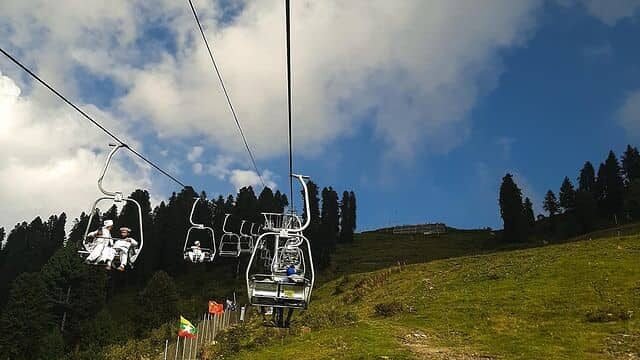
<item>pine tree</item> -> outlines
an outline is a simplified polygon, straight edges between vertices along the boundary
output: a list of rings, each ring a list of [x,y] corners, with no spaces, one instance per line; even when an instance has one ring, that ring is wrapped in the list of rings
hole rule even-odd
[[[588,191],[578,190],[576,194],[576,217],[579,224],[582,232],[587,232],[591,231],[596,228],[597,218],[597,203],[594,197],[592,192]]]
[[[245,220],[249,222],[258,222],[261,220],[259,214],[259,206],[257,197],[256,197],[252,187],[248,186],[240,189],[236,198],[236,204],[234,208],[233,214],[236,219]]]
[[[272,213],[278,211],[278,204],[276,204],[273,191],[268,187],[264,187],[258,198],[258,207],[260,212]]]
[[[214,201],[213,222],[213,227],[215,234],[223,234],[223,229],[222,229],[225,216],[225,198],[221,195]]]
[[[357,227],[357,210],[356,197],[354,192],[350,191],[349,195],[349,199],[351,215],[351,221],[352,229],[354,232]]]
[[[102,219],[103,221],[108,219],[114,221],[114,223],[117,222],[118,218],[118,210],[116,205],[114,204],[102,215]]]
[[[159,271],[153,274],[153,275],[140,295],[140,316],[145,328],[150,329],[157,327],[168,321],[175,319],[178,314],[178,294],[176,286],[172,278],[165,271]]]
[[[609,218],[621,215],[624,205],[624,183],[622,175],[622,170],[614,153],[610,151],[608,156],[604,163],[600,168],[598,174],[599,205],[601,212],[604,216]]]
[[[281,193],[278,189],[274,195],[275,207],[276,213],[284,213],[284,209],[289,205],[288,199],[286,195]]]
[[[548,212],[549,216],[552,217],[557,214],[559,209],[559,205],[556,197],[552,190],[548,190],[548,191],[545,196],[545,198],[543,204],[543,209]]]
[[[142,229],[140,229],[140,216],[138,212],[138,207],[131,202],[127,201],[123,207],[121,212],[115,222],[115,228],[126,227],[131,229],[130,236],[135,239],[140,245],[144,239],[143,250],[136,260],[134,269],[128,273],[128,275],[120,285],[130,283],[134,280],[143,281],[151,275],[154,268],[158,265],[160,256],[158,249],[162,247],[157,238],[154,237],[154,227],[149,193],[146,190],[136,189],[129,197],[137,202],[141,206],[142,222]],[[112,233],[112,237],[119,237],[118,231]]]
[[[631,145],[628,145],[625,152],[622,157],[622,166],[624,173],[625,181],[627,184],[632,182],[636,180],[640,180],[640,153],[636,147],[631,147]]]
[[[640,179],[635,179],[627,184],[625,191],[625,211],[629,218],[633,220],[640,219]]]
[[[523,204],[524,217],[529,227],[529,228],[533,228],[535,224],[535,217],[533,209],[533,205],[529,197],[526,197]]]
[[[36,273],[25,273],[17,277],[12,285],[8,300],[0,319],[0,352],[4,358],[33,360],[42,358],[39,349],[41,340],[53,325],[50,315],[50,304],[47,300],[46,286],[40,275]]]
[[[43,267],[40,273],[42,278],[46,285],[47,298],[49,303],[54,304],[51,313],[58,325],[66,311],[65,334],[70,338],[75,338],[81,335],[80,323],[92,317],[105,305],[107,277],[103,269],[86,265],[78,255],[75,246],[71,244],[58,250]],[[69,302],[66,301],[67,291],[69,295]]]
[[[339,231],[339,212],[338,195],[331,187],[325,188],[322,191],[321,225],[322,229],[322,236],[331,252],[335,249],[336,244]]]
[[[313,181],[309,181],[307,185],[309,200],[310,215],[306,211],[306,207],[301,217],[305,219],[310,216],[310,226],[304,231],[304,235],[308,238],[313,247],[314,261],[318,263],[319,267],[324,267],[324,265],[328,263],[329,251],[329,246],[322,235],[320,212],[320,207],[318,195],[318,187]],[[304,191],[301,191],[302,197],[304,200]]]
[[[64,229],[66,220],[66,216],[63,212],[60,217],[53,215],[44,223],[40,217],[36,217],[32,222],[28,224],[24,222],[17,225],[9,234],[2,252],[2,266],[0,269],[0,304],[6,300],[11,282],[20,274],[27,272],[35,272],[39,271],[57,249],[61,247],[64,241]]]
[[[508,173],[503,177],[500,189],[499,201],[501,216],[503,220],[504,228],[504,239],[508,241],[523,241],[526,237],[526,230],[522,228],[526,222],[523,215],[524,213],[523,209],[522,192],[513,180],[513,176]]]
[[[576,194],[573,185],[567,176],[565,177],[561,186],[559,194],[559,205],[563,208],[565,212],[573,210],[575,207],[575,203],[576,199],[575,198]]]
[[[579,179],[579,184],[578,189],[579,191],[588,192],[594,193],[596,189],[595,184],[596,186],[596,181],[595,170],[592,164],[587,161],[584,165],[580,172]]]
[[[340,234],[339,239],[341,243],[349,243],[353,241],[353,237],[355,226],[355,221],[354,217],[355,211],[353,207],[351,194],[347,191],[344,191],[342,195],[342,199],[340,203]]]

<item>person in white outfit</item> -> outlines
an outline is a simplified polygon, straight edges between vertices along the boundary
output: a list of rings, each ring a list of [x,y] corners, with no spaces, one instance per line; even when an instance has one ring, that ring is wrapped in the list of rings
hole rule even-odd
[[[93,247],[90,253],[86,259],[86,262],[91,263],[98,263],[105,260],[105,255],[108,255],[103,253],[106,248],[110,248],[112,244],[112,240],[110,232],[113,226],[113,220],[105,220],[101,228],[88,234],[87,233],[87,237],[93,239]]]
[[[138,242],[129,236],[131,230],[125,226],[120,229],[120,239],[117,240],[113,246],[113,248],[115,251],[114,255],[119,255],[120,261],[120,265],[118,268],[119,271],[124,271],[129,257],[129,252],[138,246]],[[111,265],[111,260],[108,263],[109,268]]]
[[[195,241],[193,246],[191,246],[189,253],[188,251],[188,256],[191,262],[193,263],[202,262],[203,260],[203,254],[202,250],[200,246],[200,242],[199,241]]]

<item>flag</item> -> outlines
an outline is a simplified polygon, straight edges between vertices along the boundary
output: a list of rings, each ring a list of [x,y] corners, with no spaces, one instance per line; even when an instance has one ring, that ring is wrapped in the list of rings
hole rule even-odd
[[[220,304],[214,301],[209,301],[208,306],[208,310],[210,314],[220,314],[224,312],[224,309],[223,304]]]
[[[197,332],[197,328],[192,325],[188,320],[181,316],[180,319],[180,325],[178,335],[179,337],[194,338],[196,337]]]

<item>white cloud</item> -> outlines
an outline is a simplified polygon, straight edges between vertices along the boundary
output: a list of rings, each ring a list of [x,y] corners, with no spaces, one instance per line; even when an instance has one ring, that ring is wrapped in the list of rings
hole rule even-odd
[[[486,0],[481,6],[473,2],[431,1],[302,1],[293,3],[292,39],[295,137],[296,152],[317,154],[332,141],[355,132],[362,125],[370,126],[394,157],[410,157],[420,151],[445,152],[461,143],[469,133],[468,114],[479,98],[494,86],[501,71],[499,50],[522,44],[530,32],[540,1]],[[188,9],[184,3],[166,0],[151,4],[141,1],[115,1],[103,6],[89,2],[79,3],[33,0],[24,5],[13,2],[0,3],[0,21],[9,24],[6,34],[11,44],[22,49],[45,77],[73,88],[70,74],[75,66],[116,82],[123,90],[123,95],[113,103],[133,118],[151,121],[157,134],[165,138],[206,136],[224,153],[241,154],[244,149]],[[283,153],[286,149],[286,137],[283,10],[281,1],[247,1],[235,21],[222,23],[217,3],[196,2],[238,114],[257,157],[261,159]],[[166,29],[168,39],[175,47],[175,53],[158,43],[145,38],[149,24]],[[37,52],[29,50],[39,44]]]
[[[636,137],[640,136],[640,90],[630,93],[626,98],[621,108],[620,108],[618,116],[620,123],[627,132],[631,135]]]
[[[0,208],[0,226],[10,227],[19,222],[29,220],[38,215],[44,216],[65,211],[71,220],[83,211],[88,211],[90,203],[99,196],[97,178],[106,157],[108,139],[62,105],[51,107],[22,95],[20,89],[12,79],[0,73],[0,147],[6,150],[0,158],[0,203],[6,204]],[[125,167],[126,151],[117,155],[105,179],[105,188],[128,193],[138,187],[149,187],[148,167]],[[98,115],[110,127],[124,133],[127,128],[93,106],[87,106],[87,112]]]
[[[192,169],[194,173],[195,174],[199,175],[203,173],[203,168],[204,170],[203,164],[199,163],[195,163],[193,164],[192,165]]]
[[[632,17],[637,14],[640,9],[640,0],[557,0],[558,3],[564,6],[574,6],[578,4],[584,7],[589,14],[604,23],[610,26],[614,25],[619,21],[628,17]]]
[[[293,2],[292,39],[294,106],[294,148],[297,153],[316,156],[336,139],[347,137],[368,126],[392,159],[410,158],[419,151],[446,152],[463,142],[470,132],[468,114],[478,100],[495,86],[501,71],[501,50],[521,45],[531,34],[540,0],[467,2],[406,0],[343,1],[333,0],[315,2],[306,0]],[[100,4],[91,1],[0,1],[0,35],[11,51],[56,87],[75,100],[85,97],[79,69],[118,88],[105,107],[85,106],[120,134],[125,130],[160,136],[166,147],[195,140],[219,151],[213,165],[200,160],[203,150],[191,149],[191,162],[203,164],[200,170],[238,185],[256,184],[256,174],[231,164],[244,164],[246,153],[186,3],[176,1],[119,0]],[[234,21],[224,21],[217,2],[195,1],[243,128],[258,160],[286,153],[286,119],[283,10],[281,0],[248,0]],[[29,96],[17,99],[14,88],[3,84],[9,114],[0,123],[0,144],[10,152],[0,160],[0,173],[5,178],[20,165],[27,175],[34,169],[63,173],[59,163],[70,160],[75,171],[63,172],[75,178],[79,189],[94,187],[94,176],[81,177],[89,165],[96,168],[107,140],[72,114],[39,86],[34,86],[13,66],[0,59],[0,66]],[[44,186],[27,182],[1,188],[0,200],[14,196],[14,188],[24,187],[21,198],[11,197],[11,201],[27,203],[29,195],[50,196]],[[47,203],[53,207],[75,211],[75,202],[87,202],[84,195]],[[122,171],[122,188],[127,188],[135,178],[148,185],[148,176],[125,177],[123,168],[115,166],[114,179]],[[169,158],[163,164],[174,174],[179,172],[181,163]],[[15,211],[5,221],[24,217],[25,212]],[[98,155],[95,164],[80,149]],[[160,32],[161,36],[150,38],[148,34]],[[21,134],[19,138],[5,136],[10,133]],[[43,162],[43,154],[52,157]],[[103,96],[102,89],[93,89]]]
[[[532,22],[535,1],[491,1],[479,6],[472,3],[441,1],[415,1],[393,2],[383,1],[349,2],[326,1],[293,3],[294,127],[296,150],[305,153],[317,153],[332,140],[355,131],[365,118],[394,155],[410,157],[425,146],[433,151],[447,151],[461,142],[468,131],[466,116],[480,95],[491,89],[500,71],[498,50],[522,43]],[[242,123],[258,158],[282,153],[286,149],[285,96],[282,4],[277,1],[250,1],[234,23],[227,27],[208,26],[207,31]],[[126,86],[130,89],[119,103],[123,111],[148,117],[168,136],[186,136],[196,133],[206,134],[223,148],[239,153],[244,150],[201,41],[195,34],[178,57],[164,57],[162,61],[133,72]],[[465,18],[464,26],[452,19]],[[187,117],[182,114],[186,108],[192,109]],[[210,94],[205,102],[199,94]]]
[[[233,169],[235,170],[231,170],[229,179],[236,189],[239,189],[246,186],[252,186],[256,190],[262,188],[262,183],[259,176],[255,171],[249,170]],[[273,179],[274,174],[267,170],[262,173],[262,177],[267,187],[274,189],[276,188],[276,184]]]
[[[201,146],[194,146],[189,153],[188,152],[187,158],[189,162],[194,162],[200,158],[204,151],[204,148]]]
[[[231,170],[231,166],[234,162],[233,158],[228,156],[218,155],[215,160],[214,163],[207,166],[207,172],[212,175],[221,180],[223,180],[230,174]]]

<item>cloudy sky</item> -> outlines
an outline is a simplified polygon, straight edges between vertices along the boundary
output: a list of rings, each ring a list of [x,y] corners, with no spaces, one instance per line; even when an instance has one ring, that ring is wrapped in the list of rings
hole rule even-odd
[[[354,190],[359,198],[359,229],[403,223],[439,220],[458,227],[500,226],[496,196],[500,178],[509,170],[538,207],[547,188],[557,189],[565,175],[574,178],[585,159],[600,163],[610,148],[620,153],[627,143],[638,144],[640,135],[640,0],[602,0],[371,1],[295,0],[292,5],[292,33],[295,169],[323,186]],[[101,122],[185,182],[211,195],[228,194],[245,185],[259,186],[200,37],[186,1],[162,0],[82,1],[8,0],[0,2],[0,47],[12,53]],[[95,182],[110,140],[4,58],[0,58],[0,225],[10,228],[17,222],[64,211],[74,218],[98,195]],[[288,178],[283,0],[194,0],[239,117],[268,185],[286,190]],[[123,152],[106,180],[109,186],[127,193],[140,186],[149,189],[155,202],[180,188]]]

